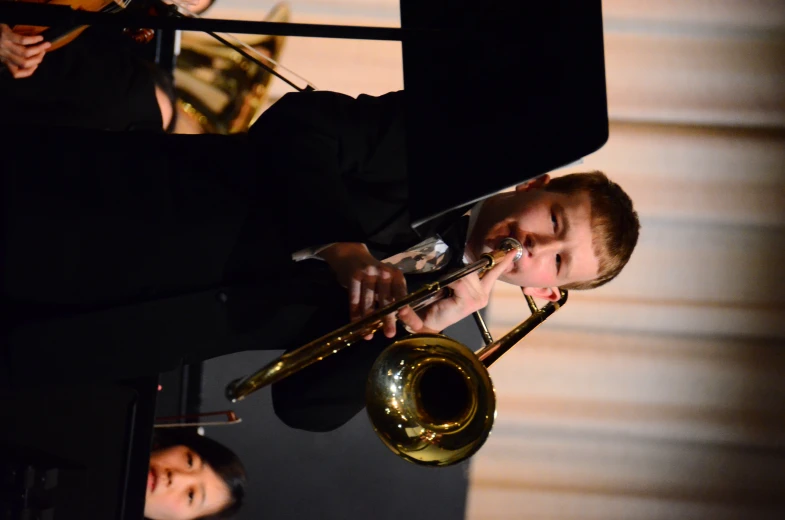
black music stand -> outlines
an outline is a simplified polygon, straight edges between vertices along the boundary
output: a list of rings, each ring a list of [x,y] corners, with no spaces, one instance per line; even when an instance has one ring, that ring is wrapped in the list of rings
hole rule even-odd
[[[407,93],[407,147],[409,174],[411,214],[415,226],[433,217],[577,161],[601,148],[608,139],[608,125],[601,4],[600,0],[554,0],[546,2],[517,2],[490,0],[479,3],[464,0],[401,0],[402,26],[448,32],[449,38],[433,38],[417,33],[403,41],[404,86]]]
[[[31,23],[31,18],[61,22],[65,16],[72,23],[314,37],[403,41],[404,82],[407,93],[407,139],[410,188],[410,212],[415,226],[429,219],[578,160],[600,148],[608,139],[608,121],[603,46],[602,9],[600,0],[551,0],[547,2],[511,2],[507,0],[490,0],[477,4],[475,0],[401,0],[401,28],[362,27],[202,19],[146,17],[136,15],[72,12],[61,7],[21,3],[0,3],[0,19]]]
[[[12,519],[33,518],[60,518],[137,520],[143,517],[146,479],[149,463],[157,388],[157,376],[114,384],[41,385],[0,392],[0,486],[0,517]]]

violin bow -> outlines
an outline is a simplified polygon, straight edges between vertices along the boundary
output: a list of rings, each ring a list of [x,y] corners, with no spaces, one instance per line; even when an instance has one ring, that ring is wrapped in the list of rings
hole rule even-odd
[[[312,91],[317,89],[311,82],[282,65],[271,58],[260,53],[250,45],[227,33],[219,33],[208,31],[204,32],[223,44],[233,49],[247,59],[253,62],[280,79],[298,91]],[[201,16],[192,12],[178,0],[170,0],[175,9],[171,11],[171,16],[188,17],[200,19]],[[281,69],[300,80],[306,84],[304,88],[297,85],[292,81],[280,74],[274,69]],[[265,60],[271,63],[273,67],[267,65],[261,61]]]

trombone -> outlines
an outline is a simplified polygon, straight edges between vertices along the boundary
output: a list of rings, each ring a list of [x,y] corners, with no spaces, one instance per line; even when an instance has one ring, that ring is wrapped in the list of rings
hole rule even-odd
[[[495,414],[495,395],[488,371],[488,367],[564,304],[568,293],[561,290],[560,299],[539,308],[531,296],[524,295],[532,315],[501,338],[488,344],[475,353],[459,342],[440,334],[415,334],[394,343],[382,352],[375,362],[368,379],[366,390],[366,408],[374,429],[381,439],[394,453],[411,462],[424,465],[445,466],[457,463],[471,456],[481,447],[490,432]],[[517,240],[509,238],[501,242],[499,249],[483,254],[480,259],[432,283],[423,285],[420,289],[360,320],[342,327],[281,356],[251,375],[232,381],[226,388],[226,397],[236,403],[259,389],[277,382],[377,332],[382,328],[385,317],[409,305],[415,311],[451,295],[449,284],[477,271],[485,272],[493,267],[511,251],[517,251],[516,261],[523,255],[523,248]],[[490,335],[483,330],[483,335],[490,340]]]

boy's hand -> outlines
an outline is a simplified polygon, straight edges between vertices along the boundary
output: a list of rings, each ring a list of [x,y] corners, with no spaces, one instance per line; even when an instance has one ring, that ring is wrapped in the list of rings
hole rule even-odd
[[[43,42],[43,37],[39,35],[33,36],[26,36],[15,33],[7,24],[0,24],[0,62],[6,66],[14,78],[23,78],[31,76],[43,59],[47,49],[52,45],[48,42]]]
[[[452,291],[452,295],[426,307],[419,315],[408,306],[397,313],[399,318],[412,332],[439,332],[477,311],[485,307],[488,303],[492,288],[497,279],[512,265],[516,252],[511,251],[481,278],[477,273],[473,273],[458,280],[449,286]]]
[[[321,251],[319,256],[326,261],[335,274],[340,284],[348,289],[351,321],[356,321],[373,313],[378,308],[383,307],[396,300],[405,297],[407,293],[406,282],[402,272],[397,268],[381,262],[371,255],[366,246],[360,243],[336,243]],[[395,314],[384,318],[383,333],[390,339],[396,335]],[[370,339],[372,334],[365,338]]]

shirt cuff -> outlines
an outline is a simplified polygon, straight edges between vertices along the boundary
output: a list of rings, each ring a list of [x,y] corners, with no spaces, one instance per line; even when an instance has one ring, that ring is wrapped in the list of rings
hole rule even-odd
[[[292,254],[292,260],[297,262],[309,259],[322,259],[319,255],[322,251],[335,244],[336,243],[331,243],[320,246],[305,248],[298,251]]]

